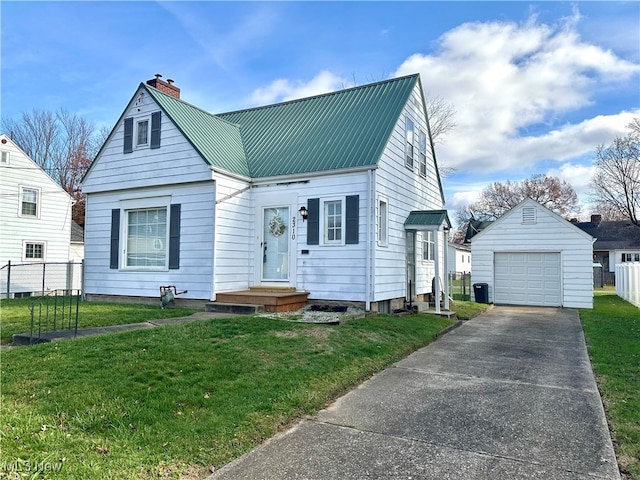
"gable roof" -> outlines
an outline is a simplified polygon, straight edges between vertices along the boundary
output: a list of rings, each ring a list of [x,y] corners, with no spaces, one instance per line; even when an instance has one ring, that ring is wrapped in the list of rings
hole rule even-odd
[[[631,248],[640,249],[640,228],[629,221],[604,221],[599,223],[585,222],[577,222],[573,224],[596,239],[594,246],[594,250],[613,250]]]
[[[465,244],[470,244],[472,238],[480,232],[486,228],[494,222],[494,220],[477,220],[473,219],[469,221],[463,242]]]
[[[451,225],[449,220],[447,210],[429,210],[427,211],[411,211],[408,216],[404,224],[406,230],[423,230],[430,226],[436,226],[438,227],[443,224],[450,229]]]
[[[524,206],[533,207],[544,212],[559,222],[559,224],[573,230],[581,236],[594,241],[593,237],[586,232],[578,228],[573,224],[556,213],[532,199],[527,197],[496,220],[477,233],[471,240],[472,245],[474,240],[485,235],[486,233],[492,230],[506,219],[517,213],[521,207],[526,207]]]

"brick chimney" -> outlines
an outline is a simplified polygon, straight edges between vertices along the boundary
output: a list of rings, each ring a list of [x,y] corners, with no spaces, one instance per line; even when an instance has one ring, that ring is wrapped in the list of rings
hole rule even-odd
[[[161,79],[162,75],[160,74],[155,74],[155,78],[147,81],[146,84],[178,99],[180,98],[180,89],[173,85],[174,80],[168,79],[165,81]]]
[[[598,214],[599,215],[591,215],[591,223],[598,225],[601,223],[602,217],[602,216]]]

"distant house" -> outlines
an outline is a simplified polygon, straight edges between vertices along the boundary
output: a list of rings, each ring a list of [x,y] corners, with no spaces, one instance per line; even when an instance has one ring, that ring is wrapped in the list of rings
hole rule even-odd
[[[40,264],[44,262],[68,262],[69,258],[72,198],[23,151],[5,134],[0,134],[0,187],[2,198],[0,205],[0,267],[9,264]],[[16,275],[11,286],[11,295],[31,292],[43,288],[26,278],[21,282]],[[2,275],[1,293],[6,295],[6,275]],[[45,287],[58,288],[53,283]]]
[[[478,285],[486,287],[487,298],[490,303],[536,306],[549,306],[579,308],[593,308],[593,237],[558,215],[528,197],[471,239],[472,259],[472,283]]]
[[[470,244],[461,244],[449,242],[448,246],[449,250],[447,259],[448,265],[448,272],[455,273],[467,273],[471,271],[471,248]]]
[[[573,224],[596,239],[593,248],[593,261],[602,265],[604,277],[604,284],[615,285],[615,264],[630,262],[640,262],[640,228],[629,221],[601,221],[601,215],[592,215],[590,222],[577,222]]]
[[[189,290],[181,298],[210,301],[225,292],[243,291],[252,287],[291,289],[308,293],[309,300],[354,301],[373,311],[388,311],[429,292],[435,275],[445,284],[445,229],[450,228],[428,122],[423,92],[418,74],[394,79],[289,102],[214,115],[182,101],[177,86],[159,77],[140,84],[84,178],[83,191],[87,197],[85,232],[85,289],[89,298],[114,297],[155,298],[160,285],[175,285],[180,290]]]
[[[69,260],[76,263],[81,263],[84,258],[84,229],[80,225],[75,222],[72,222],[71,227],[70,243]]]

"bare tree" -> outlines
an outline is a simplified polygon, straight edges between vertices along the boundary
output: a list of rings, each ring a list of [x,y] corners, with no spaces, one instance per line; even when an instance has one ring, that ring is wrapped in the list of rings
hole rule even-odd
[[[43,110],[34,110],[29,113],[23,113],[20,120],[3,120],[3,129],[10,138],[66,191],[74,198],[73,217],[77,223],[84,225],[84,201],[80,189],[81,179],[108,134],[104,129],[96,133],[94,125],[77,115],[62,109],[55,113]]]
[[[616,137],[609,146],[602,145],[597,148],[595,162],[596,172],[591,181],[592,193],[592,202],[609,212],[609,217],[629,219],[635,225],[640,227],[640,118],[636,117],[627,127],[631,130],[625,137]]]
[[[576,192],[569,183],[556,177],[539,174],[518,182],[507,181],[507,183],[495,182],[486,187],[481,193],[479,199],[475,202],[457,210],[456,215],[460,230],[457,234],[458,238],[467,227],[471,220],[496,220],[502,216],[526,198],[531,198],[552,211],[566,218],[574,217],[579,213],[580,209]]]

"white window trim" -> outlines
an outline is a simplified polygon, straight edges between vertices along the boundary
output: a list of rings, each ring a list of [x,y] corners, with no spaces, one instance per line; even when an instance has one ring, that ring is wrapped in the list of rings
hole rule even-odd
[[[19,188],[18,216],[23,218],[40,219],[42,198],[42,192],[41,188],[37,187],[30,186],[24,185],[20,185]],[[23,198],[23,193],[25,189],[37,191],[36,208],[36,215],[22,214]]]
[[[46,261],[47,247],[47,241],[40,241],[24,240],[22,248],[22,257],[23,261],[28,262],[42,262]],[[42,258],[27,258],[27,245],[42,245]]]
[[[346,227],[346,196],[336,197],[325,198],[321,200],[320,224],[321,244],[327,246],[341,246],[345,245]],[[337,201],[341,202],[341,236],[340,240],[327,240],[327,220],[326,216],[327,214],[326,207],[328,203],[337,202]]]
[[[405,120],[404,143],[404,163],[406,168],[413,171],[415,167],[415,150],[416,128],[416,122],[411,118],[407,115]],[[411,137],[410,141],[408,137],[409,133],[408,127],[410,121],[413,126]],[[409,156],[409,148],[411,145],[411,156]],[[411,158],[411,163],[410,165],[407,158]]]
[[[434,264],[437,253],[435,250],[435,236],[439,232],[432,230],[424,230],[422,233],[422,259],[423,263],[427,263]],[[425,255],[425,247],[429,242],[433,247],[433,257],[435,258],[430,259]],[[432,239],[430,242],[428,239],[430,232],[432,235]]]
[[[418,129],[418,172],[421,177],[426,178],[427,176],[427,157],[428,138],[426,134],[422,129]],[[422,138],[424,138],[424,152],[422,149]],[[422,171],[424,166],[424,172]]]
[[[120,216],[120,248],[121,254],[119,258],[120,269],[128,271],[169,271],[169,245],[171,201],[171,196],[164,196],[162,197],[156,197],[124,200],[120,202],[121,215]],[[166,229],[164,242],[165,248],[165,261],[163,266],[131,266],[127,265],[128,229],[128,213],[137,210],[158,209],[161,208],[166,208]]]
[[[10,164],[10,160],[11,154],[10,156],[10,151],[6,150],[2,150],[0,154],[0,165],[9,166]],[[2,157],[4,157],[4,161],[3,162]]]
[[[150,148],[151,138],[151,115],[144,115],[146,116],[134,117],[134,121],[133,144],[134,149],[146,149]],[[140,123],[147,121],[147,142],[143,144],[138,143],[139,136],[139,131]]]
[[[383,197],[378,197],[377,208],[376,222],[377,226],[377,242],[378,246],[388,247],[389,243],[389,203],[387,198]],[[383,202],[386,206],[386,212],[385,225],[382,226],[382,230],[384,233],[384,238],[380,237],[381,228],[380,224],[381,218],[380,214],[381,210],[381,205]]]

